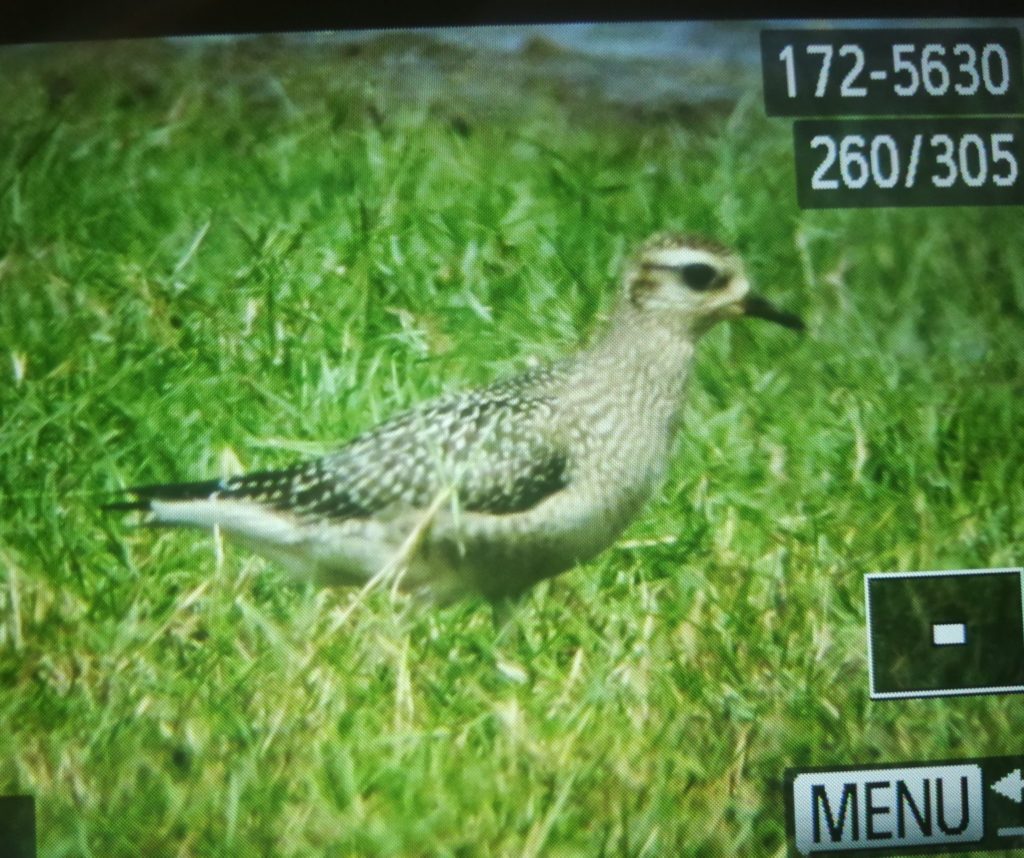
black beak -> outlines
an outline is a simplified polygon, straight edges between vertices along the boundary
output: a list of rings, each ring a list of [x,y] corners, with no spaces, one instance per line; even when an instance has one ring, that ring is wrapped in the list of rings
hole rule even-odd
[[[805,324],[799,316],[779,309],[763,297],[751,294],[744,299],[741,306],[744,315],[758,318],[773,322],[795,331],[802,332],[806,330]]]

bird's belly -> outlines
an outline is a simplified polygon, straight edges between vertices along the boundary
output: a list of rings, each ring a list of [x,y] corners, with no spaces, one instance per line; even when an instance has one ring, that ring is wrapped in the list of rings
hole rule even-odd
[[[536,583],[590,559],[609,547],[647,501],[653,482],[646,477],[630,481],[578,483],[524,512],[496,514],[440,509],[426,522],[424,510],[392,510],[388,515],[369,521],[326,522],[308,527],[301,542],[263,553],[297,571],[312,571],[318,583],[326,585],[363,584],[392,564],[403,588],[445,602],[474,592],[493,600],[518,595]]]
[[[649,494],[649,487],[645,485],[621,490],[614,495],[579,487],[576,491],[561,493],[526,512],[509,515],[465,514],[457,520],[450,516],[439,517],[409,569],[410,584],[429,588],[442,598],[475,591],[493,600],[520,594],[539,581],[551,577],[592,558],[610,546],[626,526],[638,514]]]

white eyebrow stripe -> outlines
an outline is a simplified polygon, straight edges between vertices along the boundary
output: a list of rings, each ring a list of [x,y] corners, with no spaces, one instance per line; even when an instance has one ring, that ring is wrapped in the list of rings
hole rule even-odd
[[[665,265],[677,268],[693,263],[707,264],[720,269],[723,264],[723,257],[702,249],[692,248],[672,248],[654,252],[646,255],[644,261],[660,265]]]

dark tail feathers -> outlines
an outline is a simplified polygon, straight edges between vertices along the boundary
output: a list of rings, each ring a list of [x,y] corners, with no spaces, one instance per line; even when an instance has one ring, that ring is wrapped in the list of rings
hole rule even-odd
[[[130,487],[124,491],[129,495],[134,496],[135,500],[123,500],[102,505],[101,509],[110,512],[148,511],[153,500],[189,500],[206,498],[213,493],[224,488],[223,482],[216,480],[202,482],[155,484]]]

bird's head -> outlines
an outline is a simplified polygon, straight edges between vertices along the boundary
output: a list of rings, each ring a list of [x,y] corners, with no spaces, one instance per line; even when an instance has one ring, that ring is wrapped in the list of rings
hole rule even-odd
[[[648,241],[634,258],[625,276],[625,300],[638,312],[672,320],[697,336],[721,320],[741,316],[750,316],[768,320],[797,331],[805,330],[800,317],[777,308],[764,298],[752,293],[741,259],[727,247],[705,239],[674,234],[656,236]]]

